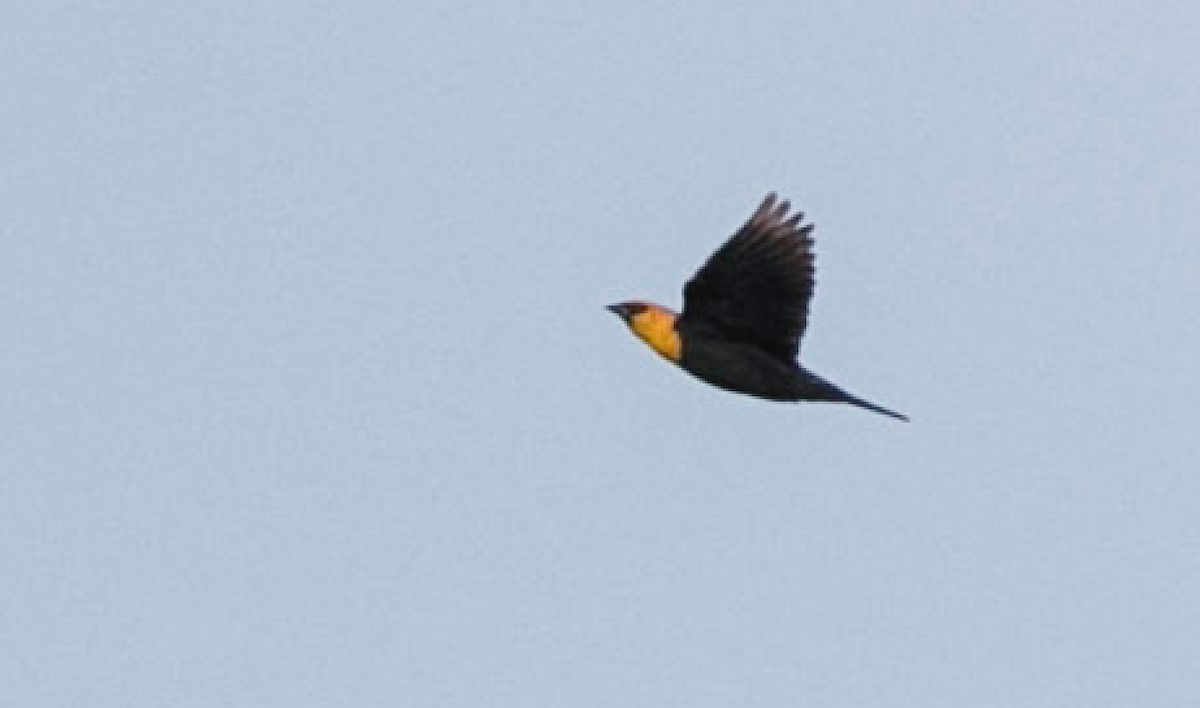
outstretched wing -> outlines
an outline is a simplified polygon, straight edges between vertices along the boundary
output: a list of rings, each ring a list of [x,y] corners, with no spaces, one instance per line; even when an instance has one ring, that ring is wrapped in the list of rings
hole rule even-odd
[[[776,194],[770,193],[743,227],[712,255],[684,287],[683,322],[711,326],[730,339],[755,345],[779,358],[794,362],[806,326],[808,309],[814,286],[813,225],[800,226],[804,214],[799,212],[789,216],[789,201],[777,202]]]

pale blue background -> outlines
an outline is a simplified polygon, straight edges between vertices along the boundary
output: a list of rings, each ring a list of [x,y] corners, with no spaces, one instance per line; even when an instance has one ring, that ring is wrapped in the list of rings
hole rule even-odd
[[[1190,706],[1200,701],[1200,234],[1200,7],[1195,3],[643,3],[181,2],[7,2],[1,11],[3,117],[0,126],[0,377],[0,694],[9,706],[1018,707]],[[850,390],[912,415],[909,426],[847,407],[774,405],[709,389],[672,370],[632,339],[602,305],[639,296],[678,306],[681,283],[772,188],[797,201],[818,225],[819,283],[804,361]]]

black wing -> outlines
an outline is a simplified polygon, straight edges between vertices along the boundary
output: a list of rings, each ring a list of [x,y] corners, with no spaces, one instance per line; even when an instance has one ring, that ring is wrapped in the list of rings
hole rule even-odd
[[[685,323],[703,324],[713,327],[730,339],[755,345],[779,358],[794,362],[806,326],[808,309],[814,286],[814,265],[812,225],[800,226],[804,214],[799,212],[789,217],[789,201],[777,202],[776,194],[768,195],[743,227],[712,255],[685,286],[682,319]]]

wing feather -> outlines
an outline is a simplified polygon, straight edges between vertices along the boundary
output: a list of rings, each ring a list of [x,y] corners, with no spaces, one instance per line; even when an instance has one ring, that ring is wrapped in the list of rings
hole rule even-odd
[[[685,286],[682,322],[714,328],[729,339],[755,345],[779,358],[794,362],[807,324],[808,309],[814,286],[813,224],[801,226],[804,214],[799,212],[789,215],[790,204],[770,193],[745,224],[709,258]]]

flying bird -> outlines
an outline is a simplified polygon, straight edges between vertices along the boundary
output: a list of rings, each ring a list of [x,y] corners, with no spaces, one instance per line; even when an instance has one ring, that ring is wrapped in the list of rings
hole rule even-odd
[[[908,417],[855,396],[801,366],[797,361],[799,345],[807,324],[809,305],[814,287],[813,224],[802,225],[803,213],[789,215],[790,203],[769,194],[741,229],[713,254],[684,287],[684,307],[681,315],[654,303],[627,300],[607,308],[623,319],[634,335],[667,360],[709,384],[735,392],[781,402],[815,401],[846,403],[906,421]]]

